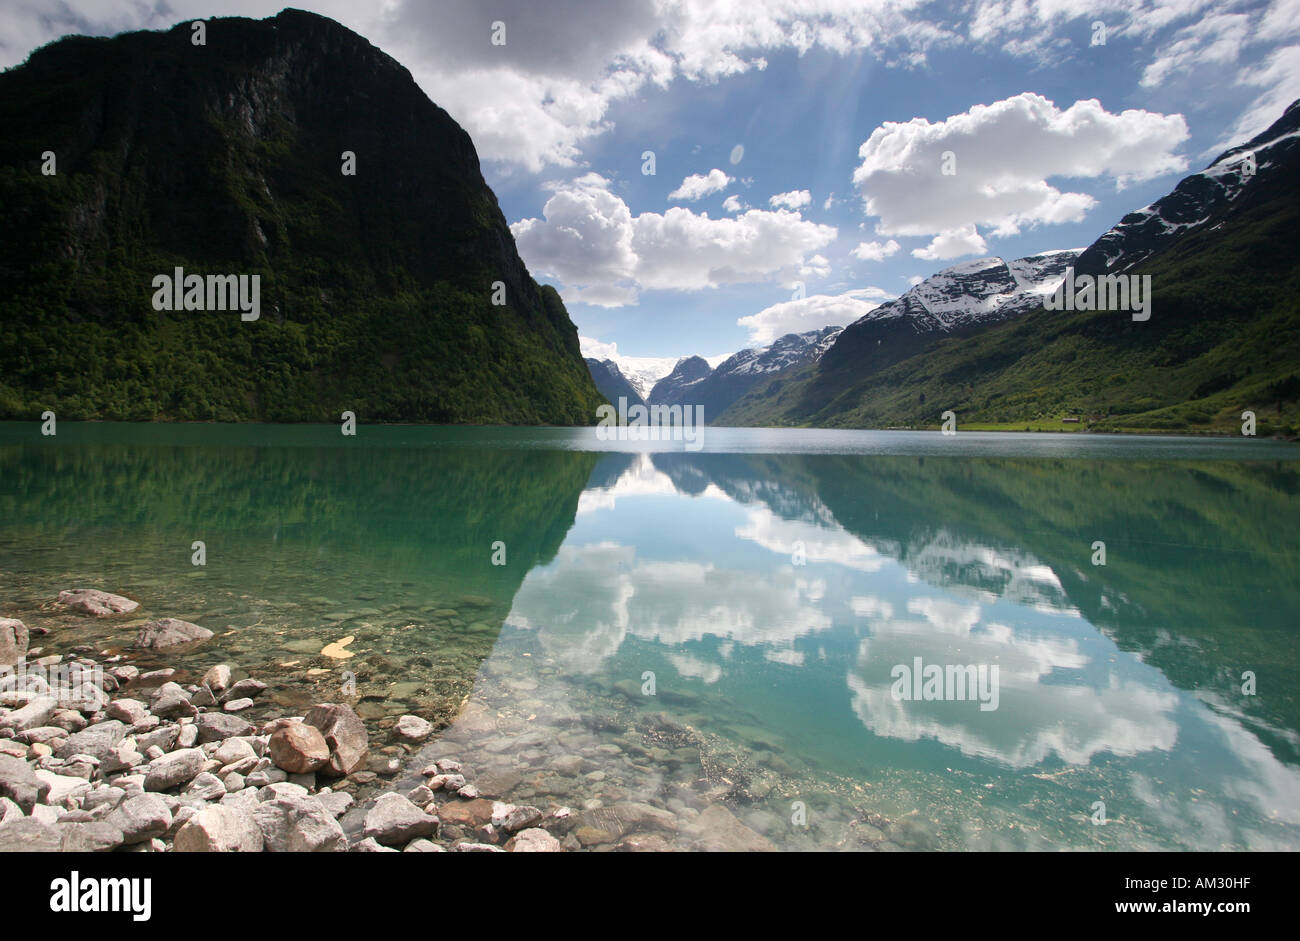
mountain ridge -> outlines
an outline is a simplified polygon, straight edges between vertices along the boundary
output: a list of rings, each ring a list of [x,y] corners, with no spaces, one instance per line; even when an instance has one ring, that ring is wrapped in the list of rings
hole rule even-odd
[[[359,35],[324,17],[291,8],[263,21],[236,17],[206,20],[206,45],[193,46],[188,21],[165,31],[123,33],[111,38],[68,37],[38,49],[22,65],[0,74],[0,116],[9,132],[0,144],[0,196],[12,221],[0,236],[0,417],[30,418],[48,408],[63,417],[140,420],[337,421],[341,410],[353,410],[362,421],[591,424],[600,398],[582,361],[577,335],[557,291],[534,282],[524,265],[468,135],[420,90],[405,68]],[[260,277],[263,316],[254,324],[212,311],[157,312],[150,306],[151,279],[176,267],[202,274],[243,274]],[[44,152],[55,154],[55,173],[41,173]],[[344,172],[345,154],[354,156],[355,174]]]
[[[1241,434],[1246,411],[1258,417],[1257,433],[1296,437],[1300,422],[1300,302],[1300,259],[1295,251],[1295,229],[1300,223],[1300,108],[1296,102],[1267,131],[1226,152],[1205,170],[1183,178],[1167,196],[1125,217],[1079,255],[1074,272],[1151,276],[1153,314],[1148,322],[1134,323],[1127,311],[1047,311],[1040,305],[1006,320],[950,336],[877,336],[880,353],[873,352],[863,319],[846,330],[816,366],[799,367],[769,379],[732,405],[718,423],[836,427],[937,427],[945,410],[957,416],[958,427],[1016,430],[1193,431]],[[1248,151],[1256,154],[1255,172],[1243,181],[1238,165]],[[1185,217],[1196,223],[1175,229]]]

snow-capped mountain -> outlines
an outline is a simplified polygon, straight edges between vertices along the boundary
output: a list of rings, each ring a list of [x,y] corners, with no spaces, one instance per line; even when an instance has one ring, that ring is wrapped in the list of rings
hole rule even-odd
[[[994,256],[954,265],[927,278],[895,300],[881,305],[846,329],[851,330],[859,324],[901,317],[910,318],[919,332],[951,332],[969,326],[1003,320],[1039,305],[1061,282],[1068,267],[1074,262],[1082,249],[1052,251],[1011,261]]]
[[[766,377],[799,365],[817,361],[833,343],[843,328],[838,326],[830,326],[799,334],[787,334],[765,347],[744,349],[725,359],[713,370],[703,358],[692,357],[679,362],[673,372],[654,387],[649,401],[653,404],[703,405],[705,422],[714,421],[733,402]]]
[[[1289,106],[1278,121],[1250,141],[1227,150],[1202,171],[1185,178],[1170,193],[1151,204],[1125,216],[1080,255],[1074,266],[1079,274],[1122,273],[1158,253],[1191,232],[1218,225],[1226,216],[1277,197],[1300,158],[1300,100]]]
[[[622,372],[618,364],[612,359],[600,360],[588,357],[585,361],[597,389],[612,403],[617,404],[620,397],[626,398],[629,406],[635,404],[645,404],[644,398],[637,389]]]
[[[643,401],[648,401],[650,394],[656,383],[671,373],[679,360],[669,357],[654,358],[650,357],[619,357],[615,360],[627,382],[634,388]]]
[[[840,326],[828,326],[820,330],[810,331],[800,334],[787,334],[766,347],[742,349],[719,364],[713,374],[714,378],[722,376],[757,376],[782,370],[801,363],[820,358],[844,328]]]
[[[652,389],[648,401],[653,404],[671,405],[676,404],[695,404],[693,399],[688,400],[687,396],[693,388],[708,378],[713,369],[704,358],[699,356],[689,356],[678,361],[672,372],[657,382]]]
[[[881,305],[844,329],[822,358],[826,368],[877,369],[913,354],[939,334],[962,333],[1015,317],[1039,306],[1057,287],[1081,253],[1079,249],[1050,251],[1010,261],[994,256],[958,264],[932,275],[896,299]]]
[[[1247,402],[1269,401],[1275,429],[1294,436],[1296,408],[1294,297],[1296,216],[1300,209],[1300,104],[1298,100],[1266,131],[1220,155],[1206,169],[1184,178],[1168,195],[1126,216],[1085,250],[1049,252],[1011,261],[992,257],[949,267],[848,326],[814,368],[771,378],[731,405],[719,423],[744,425],[911,426],[935,423],[944,407],[960,407],[967,421],[1018,422],[1053,414],[1094,415],[1099,428],[1231,430]],[[1145,327],[1121,313],[1047,311],[1041,306],[1072,265],[1077,276],[1150,272],[1161,313],[1159,327]],[[1042,381],[1067,362],[1073,387],[1064,395]]]

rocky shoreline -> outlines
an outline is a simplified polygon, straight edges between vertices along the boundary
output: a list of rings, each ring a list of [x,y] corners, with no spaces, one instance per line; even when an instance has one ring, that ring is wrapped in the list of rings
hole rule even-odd
[[[28,643],[49,630],[0,617],[0,851],[205,852],[221,851],[500,852],[846,849],[881,851],[933,848],[931,825],[913,813],[891,820],[862,806],[852,781],[838,799],[822,798],[780,754],[781,748],[759,729],[739,729],[744,747],[633,705],[640,695],[617,684],[610,697],[580,713],[562,700],[542,701],[528,650],[485,671],[459,707],[415,716],[401,699],[380,710],[372,697],[344,688],[325,703],[273,670],[263,680],[238,674],[212,656],[213,632],[173,617],[141,622],[136,601],[98,591],[76,590],[43,607],[56,638],[66,624],[111,621],[117,643],[96,643],[97,632],[70,631],[63,654]],[[783,816],[806,801],[815,819],[799,826]],[[123,626],[135,632],[134,643],[123,643]]]
[[[376,784],[377,774],[365,768],[371,752],[368,729],[349,705],[317,703],[300,716],[273,716],[250,722],[268,685],[252,677],[234,680],[229,665],[214,666],[194,685],[173,682],[174,668],[142,672],[123,656],[81,646],[64,655],[29,646],[31,634],[22,620],[0,620],[0,851],[271,852],[556,852],[581,845],[566,836],[575,816],[566,808],[541,809],[485,799],[453,758],[441,758],[423,770],[424,782],[401,793],[387,789],[360,802],[352,792]],[[166,617],[143,626],[134,646],[146,650],[187,647],[213,636],[205,628]],[[129,599],[91,589],[62,592],[59,603],[96,618],[128,614],[139,605]],[[407,714],[392,726],[393,737],[410,747],[426,740],[435,730],[427,720]]]

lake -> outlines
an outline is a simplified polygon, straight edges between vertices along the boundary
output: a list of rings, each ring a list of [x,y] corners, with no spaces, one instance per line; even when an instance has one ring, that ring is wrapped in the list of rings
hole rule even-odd
[[[1027,434],[705,429],[699,452],[673,442],[601,442],[593,429],[361,426],[351,439],[332,426],[62,424],[51,438],[35,423],[0,423],[0,613],[55,632],[43,641],[126,649],[143,619],[179,616],[218,634],[182,659],[136,658],[178,668],[189,682],[222,660],[272,684],[273,706],[288,715],[317,701],[351,701],[370,726],[378,757],[399,757],[410,780],[433,757],[454,756],[516,800],[581,809],[641,800],[689,819],[720,803],[763,841],[781,849],[1300,849],[1300,500],[1300,447],[1266,440]],[[139,616],[108,622],[71,618],[52,603],[65,587],[98,587],[140,600]],[[451,725],[432,743],[408,756],[383,731],[406,712]],[[325,645],[350,637],[343,660],[321,655]],[[207,564],[192,565],[194,541],[203,541]]]

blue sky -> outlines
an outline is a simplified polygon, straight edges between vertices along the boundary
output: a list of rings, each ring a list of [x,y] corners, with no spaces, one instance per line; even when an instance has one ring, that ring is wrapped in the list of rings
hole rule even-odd
[[[424,90],[469,131],[533,276],[559,287],[589,354],[670,360],[694,353],[717,357],[790,331],[847,322],[941,268],[992,254],[1010,258],[1089,244],[1127,212],[1152,202],[1227,146],[1264,129],[1300,92],[1300,0],[968,0],[958,3],[861,0],[507,0],[488,6],[468,0],[392,0],[371,8],[340,0],[299,4],[341,21],[405,64]],[[272,16],[281,5],[253,0],[111,1],[54,6],[20,0],[0,10],[0,55],[5,66],[20,62],[33,47],[69,32],[106,34],[214,15]],[[693,200],[686,180],[696,174],[718,185]],[[655,175],[641,172],[646,150],[655,152]]]

